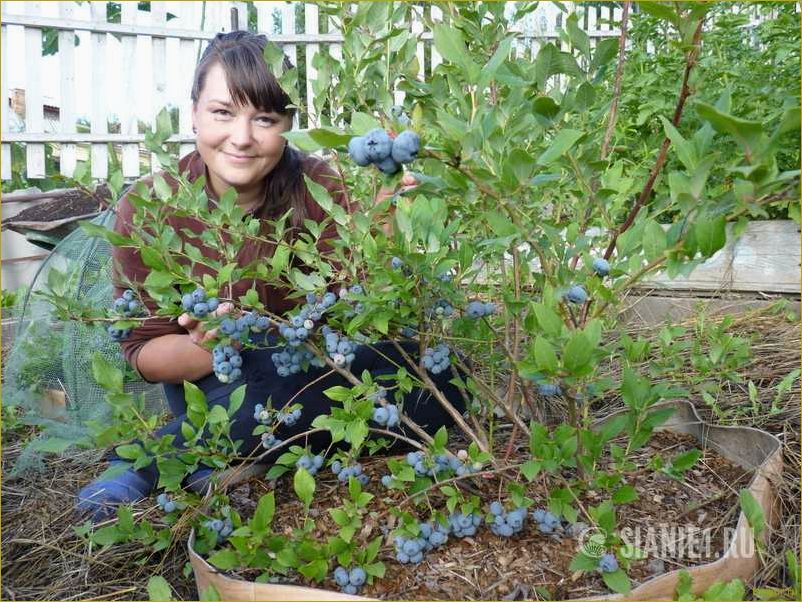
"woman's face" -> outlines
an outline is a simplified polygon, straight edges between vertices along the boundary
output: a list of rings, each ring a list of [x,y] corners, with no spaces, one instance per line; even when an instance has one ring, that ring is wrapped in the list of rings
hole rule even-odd
[[[291,118],[276,113],[260,111],[250,104],[238,107],[233,101],[229,92],[225,72],[219,63],[214,63],[209,69],[197,102],[193,107],[192,118],[197,134],[196,142],[197,148],[207,167],[212,188],[219,196],[230,187],[234,187],[240,195],[240,201],[254,202],[262,189],[265,177],[272,171],[282,156],[287,141],[280,135],[291,128]]]

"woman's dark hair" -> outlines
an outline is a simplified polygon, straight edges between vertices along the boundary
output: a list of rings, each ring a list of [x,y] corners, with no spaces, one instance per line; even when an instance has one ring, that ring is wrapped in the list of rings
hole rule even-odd
[[[266,36],[245,31],[233,31],[228,33],[219,33],[212,39],[202,55],[195,71],[191,93],[192,103],[197,103],[209,70],[214,64],[219,64],[226,75],[229,92],[233,101],[239,105],[250,104],[259,110],[276,113],[293,119],[296,109],[290,106],[291,100],[267,65],[263,55],[267,40]],[[305,187],[302,175],[302,162],[304,155],[286,145],[282,157],[279,162],[266,178],[265,203],[260,212],[259,218],[276,219],[290,208],[294,209],[289,220],[294,228],[301,227],[306,217],[305,202]],[[284,70],[293,68],[292,64],[285,55]]]

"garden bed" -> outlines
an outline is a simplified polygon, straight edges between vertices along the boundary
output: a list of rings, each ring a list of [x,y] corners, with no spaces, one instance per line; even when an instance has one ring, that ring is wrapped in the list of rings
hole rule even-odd
[[[577,532],[554,536],[540,534],[530,520],[522,532],[511,538],[501,538],[482,527],[474,538],[450,539],[447,544],[428,554],[420,565],[399,565],[390,553],[379,556],[386,564],[389,576],[363,588],[361,594],[369,598],[426,600],[433,599],[471,600],[476,599],[529,599],[539,596],[548,599],[568,599],[609,594],[598,573],[573,574],[569,567],[585,536]],[[647,468],[656,455],[667,459],[700,446],[693,436],[660,431],[632,457],[635,467],[629,482],[641,496],[626,507],[619,517],[619,527],[643,538],[654,524],[682,526],[683,530],[654,530],[653,546],[666,551],[666,557],[634,562],[629,574],[635,586],[667,570],[711,562],[721,557],[729,544],[727,537],[735,529],[739,515],[738,490],[747,486],[753,474],[707,448],[697,468],[690,470],[681,482]],[[364,490],[374,495],[360,537],[366,542],[378,533],[386,533],[395,525],[389,509],[407,506],[404,493],[385,489],[379,482],[386,470],[383,458],[362,462],[371,480]],[[346,490],[331,473],[317,477],[318,491],[308,514],[316,521],[315,537],[322,542],[337,534],[337,527],[326,510],[338,506]],[[303,524],[304,508],[285,478],[276,483],[276,514],[274,521],[287,535]],[[238,485],[229,492],[232,505],[245,519],[252,515],[260,497],[269,491],[272,485],[258,478]],[[475,480],[475,493],[487,501],[495,499],[502,484],[496,476]],[[548,476],[529,484],[526,494],[535,501],[533,508],[544,505]],[[601,503],[606,495],[593,490],[580,495],[579,506],[583,508]],[[254,581],[259,571],[231,571],[229,576]],[[509,457],[513,465],[527,459],[527,448],[519,448]],[[435,508],[442,506],[444,501],[433,495],[429,500]],[[288,583],[320,588],[312,581],[292,581]],[[321,585],[337,591],[338,587],[332,580]],[[696,557],[684,563],[676,561],[681,556]],[[705,534],[696,542],[694,528]]]
[[[90,547],[73,532],[79,523],[72,513],[75,491],[104,471],[101,451],[71,451],[61,456],[48,456],[38,473],[31,470],[16,479],[8,476],[32,432],[29,427],[4,424],[2,451],[3,486],[2,497],[2,598],[31,600],[102,599],[147,599],[146,583],[152,575],[161,575],[169,582],[177,599],[194,600],[199,597],[191,573],[185,572],[189,556],[180,539],[166,552],[149,553],[133,543],[109,548]],[[740,424],[756,426],[779,436],[783,443],[783,477],[777,488],[781,501],[782,523],[773,531],[766,549],[764,565],[749,587],[786,587],[791,584],[783,555],[786,550],[799,552],[799,410],[799,385],[797,380],[775,409],[771,409],[778,385],[785,375],[799,365],[799,320],[763,311],[740,314],[729,330],[734,334],[755,337],[750,362],[738,371],[744,381],[753,380],[758,389],[758,406],[751,404],[746,383],[724,382],[726,394],[721,396],[715,409],[696,396],[692,399],[703,418],[717,424]],[[484,558],[465,540],[454,547],[453,566],[438,551],[429,557],[437,568],[432,577],[449,578],[467,593],[469,585],[452,573],[468,572],[463,563],[484,566]],[[527,582],[522,578],[511,582],[501,577],[520,570],[521,556],[510,553],[499,556],[510,559],[508,566],[496,565],[501,573],[492,583],[486,576],[480,585],[488,590],[497,580],[502,582],[487,594],[492,598],[537,597],[536,591],[523,591],[517,586]],[[610,395],[591,407],[592,416],[604,417],[622,406],[620,400]],[[159,512],[152,499],[137,504],[134,515],[158,522]],[[497,548],[506,552],[516,540],[501,540],[484,530],[476,541],[494,540]],[[630,336],[657,337],[655,325],[629,326]],[[707,524],[713,525],[712,517],[725,518],[717,503],[708,508]],[[635,512],[626,511],[619,516],[624,525],[637,519]],[[644,567],[632,571],[632,577],[637,580],[650,576]],[[690,473],[688,482],[705,484],[704,477]],[[522,540],[538,538],[528,525]],[[735,500],[720,501],[728,508],[736,508]],[[409,590],[408,598],[420,597],[419,590]],[[575,583],[561,586],[581,593]],[[687,369],[682,377],[689,381],[694,372]],[[666,562],[665,570],[674,570],[678,565]],[[410,571],[393,563],[395,571]],[[406,580],[405,587],[414,587],[414,581]],[[394,584],[390,576],[382,587]],[[600,584],[589,582],[587,591]],[[660,486],[676,485],[667,480]],[[321,495],[327,490],[321,481]],[[329,496],[340,490],[331,488]],[[688,509],[676,507],[674,513]]]

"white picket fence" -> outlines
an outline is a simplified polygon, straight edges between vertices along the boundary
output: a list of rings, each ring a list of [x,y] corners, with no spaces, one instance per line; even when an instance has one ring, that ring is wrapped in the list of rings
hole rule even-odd
[[[150,2],[150,12],[137,9],[137,2],[121,2],[121,23],[108,23],[106,2],[92,1],[79,5],[74,2],[2,2],[2,151],[0,177],[5,180],[12,178],[11,143],[25,143],[26,178],[50,177],[45,168],[45,144],[57,142],[60,174],[73,176],[78,156],[91,157],[91,176],[101,179],[108,176],[108,143],[112,143],[120,159],[124,178],[137,178],[140,174],[140,148],[145,136],[138,131],[138,119],[148,122],[168,103],[178,108],[179,130],[172,140],[179,142],[182,155],[193,148],[194,140],[190,120],[190,86],[199,48],[218,32],[248,28],[248,8],[246,2]],[[296,2],[254,1],[259,31],[270,34],[295,64],[300,46],[305,46],[307,98],[312,98],[312,82],[317,74],[311,63],[319,51],[339,57],[341,36],[329,21],[320,32],[319,8],[314,2],[302,2],[301,19],[297,19]],[[552,2],[540,2],[536,10],[510,27],[522,33],[515,50],[518,54],[535,52],[544,41],[558,41],[565,14]],[[619,35],[612,25],[620,19],[620,8],[569,3],[564,6],[580,12],[582,24],[592,40]],[[9,131],[9,68],[24,64],[25,116],[22,131]],[[435,50],[426,54],[424,46],[431,43],[432,35],[423,22],[423,11],[430,11],[434,21],[442,18],[442,9],[437,4],[419,3],[409,24],[411,31],[419,35],[418,56],[422,70],[425,56],[431,56],[431,68],[441,61]],[[57,29],[60,49],[52,58],[41,56],[43,28]],[[43,90],[44,76],[60,81],[56,102],[48,101]],[[43,107],[54,103],[58,109],[58,120],[46,132]],[[81,114],[89,118],[90,132],[76,133],[76,120]],[[318,118],[308,105],[302,126],[316,125]],[[119,134],[108,132],[109,119],[120,120]],[[78,107],[79,99],[88,96],[89,107]],[[150,171],[159,168],[155,157],[150,157]],[[9,45],[12,35],[25,44]],[[507,2],[507,12],[512,15],[514,2]],[[82,42],[77,47],[72,42],[77,34]],[[79,75],[87,85],[79,90]]]

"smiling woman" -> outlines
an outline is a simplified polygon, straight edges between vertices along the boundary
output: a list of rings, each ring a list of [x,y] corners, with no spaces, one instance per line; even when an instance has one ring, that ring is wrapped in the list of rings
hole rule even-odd
[[[203,177],[211,211],[227,191],[234,188],[238,205],[268,229],[272,221],[291,210],[285,237],[294,238],[310,222],[321,222],[328,217],[306,188],[304,176],[326,188],[334,202],[351,212],[342,180],[325,161],[290,148],[282,134],[291,128],[295,109],[263,59],[266,37],[247,32],[237,31],[215,36],[196,68],[191,96],[193,101],[192,121],[197,137],[197,149],[180,160],[177,168],[193,182]],[[242,442],[241,452],[247,456],[264,442],[253,434],[258,418],[253,409],[271,399],[274,407],[281,407],[292,398],[303,405],[302,417],[284,424],[275,433],[283,439],[309,430],[315,417],[329,412],[331,402],[322,392],[332,386],[348,384],[341,376],[314,369],[290,376],[276,371],[275,359],[278,337],[269,331],[262,342],[268,347],[237,349],[237,372],[220,382],[213,369],[215,361],[207,343],[217,336],[216,330],[206,331],[195,309],[175,320],[157,316],[158,304],[144,293],[142,286],[151,271],[136,248],[114,247],[115,297],[132,296],[134,288],[151,315],[120,342],[126,359],[147,381],[163,383],[174,420],[155,432],[156,437],[170,436],[175,446],[183,446],[182,424],[188,415],[183,383],[189,380],[204,393],[210,408],[213,404],[228,406],[230,393],[246,383],[245,401],[232,418],[231,438]],[[120,466],[119,476],[98,480],[84,487],[78,494],[78,510],[98,521],[116,512],[116,506],[149,496],[160,476],[155,462],[137,471],[115,456],[112,461]],[[219,291],[195,291],[199,298],[219,296],[209,314],[247,319],[233,304],[253,289],[269,314],[281,315],[299,303],[286,290],[252,279],[231,283]],[[351,370],[360,374],[365,370],[375,375],[394,373],[406,360],[387,340],[372,348],[364,346],[354,350]],[[431,433],[452,421],[440,404],[428,403],[430,396],[414,389],[406,394],[405,412]],[[197,218],[168,214],[165,219],[172,230],[210,259],[216,252],[203,244],[203,235],[208,225]],[[116,231],[126,237],[143,226],[127,193],[117,204]],[[276,244],[249,239],[236,252],[241,267],[272,256]],[[446,372],[432,380],[460,411],[465,406],[461,396]],[[316,239],[319,251],[326,252],[337,233],[335,223],[329,223]],[[207,480],[213,469],[201,465],[183,484],[196,488]],[[203,261],[186,264],[198,283],[212,271]],[[323,449],[329,442],[328,435],[308,438],[311,449]],[[163,172],[164,179],[176,192],[178,183]],[[406,348],[407,358],[418,349]],[[150,189],[152,177],[143,181]]]

